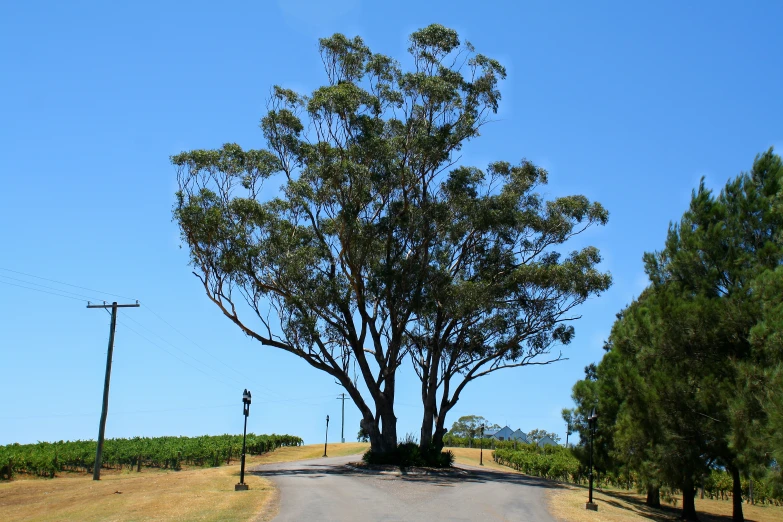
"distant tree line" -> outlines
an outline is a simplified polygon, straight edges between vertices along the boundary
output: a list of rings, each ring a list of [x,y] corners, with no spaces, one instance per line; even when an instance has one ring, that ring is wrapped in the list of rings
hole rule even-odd
[[[500,425],[491,422],[481,416],[473,415],[468,415],[461,417],[453,423],[451,428],[443,437],[444,445],[451,447],[478,447],[482,442],[482,425],[484,429],[483,443],[485,447],[494,447],[497,440],[489,435],[494,433],[501,429]],[[560,438],[557,434],[540,429],[534,429],[525,434],[529,443],[536,444],[545,437],[549,437],[555,443],[559,442]]]

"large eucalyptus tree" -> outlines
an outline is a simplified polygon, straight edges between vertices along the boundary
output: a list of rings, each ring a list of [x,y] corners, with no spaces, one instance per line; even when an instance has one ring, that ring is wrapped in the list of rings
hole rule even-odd
[[[425,389],[432,390],[432,369],[444,361],[454,361],[435,381],[436,391],[458,373],[466,376],[464,384],[494,368],[532,362],[529,356],[544,353],[554,340],[568,341],[572,331],[563,325],[573,305],[609,285],[609,276],[597,272],[598,252],[591,248],[569,255],[562,263],[553,249],[585,226],[606,221],[606,210],[580,196],[545,203],[532,191],[547,175],[526,161],[517,166],[498,161],[484,172],[460,165],[460,150],[497,111],[505,69],[496,61],[482,55],[450,29],[433,24],[410,35],[408,69],[386,56],[372,52],[359,37],[351,39],[339,34],[320,40],[320,51],[328,82],[308,95],[276,86],[261,125],[267,148],[247,151],[232,143],[217,150],[193,150],[173,156],[180,182],[174,213],[206,294],[244,333],[269,346],[288,351],[337,379],[363,414],[361,423],[376,453],[394,451],[397,439],[394,405],[397,370],[411,349]],[[442,428],[449,406],[434,414],[427,394],[425,424],[436,416]],[[269,179],[283,180],[279,194],[265,188]]]

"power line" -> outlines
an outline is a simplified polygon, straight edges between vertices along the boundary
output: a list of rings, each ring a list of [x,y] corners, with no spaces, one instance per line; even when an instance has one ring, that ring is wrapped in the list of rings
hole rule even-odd
[[[131,411],[113,412],[112,415],[131,415],[153,413],[181,412],[198,411],[209,409],[235,408],[237,405],[233,403],[231,404],[205,406],[182,408],[173,408],[149,410],[137,410]],[[79,413],[57,414],[11,417],[0,417],[0,420],[24,420],[46,418],[92,417],[96,414],[94,413]],[[267,401],[259,401],[258,404],[271,404],[285,402],[301,401],[307,399],[314,399],[327,397],[331,398],[333,395],[328,395],[300,398],[295,398]]]
[[[160,320],[171,328],[202,351],[244,379],[255,384],[254,379],[251,378],[227,364],[221,359],[217,357],[194,341],[178,329],[149,307],[145,302],[141,304]],[[258,385],[263,389],[277,396],[282,396],[272,389],[261,385]]]
[[[239,381],[234,377],[232,377],[223,373],[201,360],[193,356],[184,350],[175,345],[150,329],[138,321],[128,316],[127,319],[131,320],[140,327],[159,339],[173,348],[191,359],[197,363],[202,365],[206,368],[213,371],[226,378],[235,382],[241,386],[246,385],[246,384]]]
[[[129,415],[149,413],[177,412],[180,411],[196,411],[206,409],[212,409],[236,407],[235,403],[230,405],[206,406],[202,407],[184,408],[177,408],[153,410],[142,410],[119,412],[112,412],[112,416],[121,415]],[[43,418],[49,418],[56,417],[60,418],[81,417],[91,417],[95,415],[95,413],[83,413],[79,414],[56,414],[16,417],[2,417],[0,420],[23,420]]]
[[[262,385],[250,377],[229,365],[189,337],[144,303],[144,307],[161,321],[202,351],[228,369],[247,381],[273,395],[279,397],[284,396],[268,387]],[[31,285],[39,286],[49,290],[42,290],[0,280],[0,283],[80,301],[105,301],[99,298],[89,297],[85,295],[7,276],[0,274],[3,277]],[[54,283],[101,294],[135,300],[129,297],[102,291],[7,268],[0,267],[1,270]],[[174,345],[139,322],[130,318],[137,324],[177,350],[211,370],[238,383],[237,379],[220,372],[213,367],[198,359]],[[181,362],[214,379],[214,375],[208,374],[199,368],[183,360],[155,343],[124,323],[119,322],[125,327]],[[229,384],[221,379],[216,379],[224,384]],[[79,298],[64,294],[70,294],[82,297]],[[304,401],[300,401],[306,404],[313,405]]]
[[[248,382],[258,386],[275,396],[281,397],[282,396],[270,388],[260,385],[255,381],[235,370],[233,370],[247,381],[241,381],[235,377],[226,374],[217,369],[213,366],[194,356],[174,344],[133,318],[126,317],[148,332],[153,335],[179,352],[183,354],[199,364],[229,380],[234,382],[241,386],[246,386]],[[172,325],[156,314],[158,318],[162,320],[173,329],[178,332]],[[219,359],[213,356],[218,362],[223,362]],[[202,350],[211,355],[211,354],[202,348]],[[223,364],[230,369],[232,367]],[[179,333],[184,336],[180,331]]]
[[[271,394],[278,397],[282,397],[282,395],[250,378],[244,375],[226,364],[196,343],[158,314],[142,303],[141,304],[168,326],[191,342],[203,351],[219,362],[239,375],[247,381],[243,382],[236,378],[221,372],[213,366],[193,356],[183,349],[177,346],[152,330],[134,318],[127,316],[126,317],[148,332],[173,348],[209,370],[213,371],[225,378],[236,383],[241,386],[246,386],[248,382],[261,388]],[[155,344],[138,332],[132,329],[127,324],[121,323],[126,327],[149,342]],[[285,399],[286,402],[291,401],[297,401],[312,406],[314,405],[305,400],[297,399]],[[163,350],[187,365],[188,363],[167,350]],[[189,364],[192,367],[215,379],[214,375],[208,374],[199,368]],[[224,379],[218,380],[224,384],[228,384]]]
[[[194,365],[172,353],[129,326],[122,322],[118,321],[121,325],[164,352],[168,354],[182,363],[198,371],[208,377],[233,388],[235,384],[227,382],[208,373]]]
[[[118,320],[117,322],[140,337],[159,349],[168,354],[182,363],[198,371],[206,376],[223,384],[229,386],[234,387],[235,385],[208,373],[194,365],[172,353],[121,321]],[[260,401],[259,404],[266,404],[280,402],[300,402],[313,406],[313,404],[306,402],[306,399],[298,398],[288,398],[290,399],[285,399],[266,401]],[[327,396],[331,397],[332,395]]]
[[[70,291],[56,288],[0,274],[1,277],[47,289],[43,290],[0,280],[0,282],[17,287],[81,301],[84,300],[101,302],[105,300]],[[237,370],[229,366],[183,333],[145,304],[146,308],[160,320],[210,356],[246,380],[252,380]],[[59,284],[107,295],[128,298],[117,294],[100,291],[81,286],[6,268],[0,266],[2,270]],[[235,381],[240,384],[235,378],[226,375],[174,345],[165,339],[134,319],[130,317],[128,318],[175,349],[211,370],[218,372],[225,377]],[[276,396],[281,396],[272,389],[259,385],[263,389]],[[62,294],[70,294],[81,297],[82,299]],[[124,325],[139,335],[136,331]],[[172,353],[166,352],[177,358]]]
[[[38,279],[40,279],[59,284],[93,292],[110,296],[118,297],[135,301],[137,299],[129,297],[102,291],[93,289],[56,280],[43,277],[10,269],[2,267],[0,267],[0,270],[2,270]]]
[[[58,296],[60,297],[67,298],[83,302],[85,299],[78,298],[57,293],[38,289],[25,286],[0,280],[0,283],[26,289],[40,292]]]
[[[62,293],[80,297],[86,300],[96,300],[101,301],[99,299],[74,292],[36,283],[29,281],[8,276],[1,274],[0,273],[0,277],[24,283],[28,285],[31,285]]]
[[[132,321],[173,348],[207,368],[240,385],[245,386],[249,383],[256,387],[260,388],[270,394],[277,397],[285,397],[273,389],[259,383],[259,382],[227,364],[221,359],[200,345],[153,310],[146,304],[142,302],[141,305],[154,315],[162,322],[181,336],[222,365],[240,376],[245,381],[241,381],[236,378],[221,372],[212,366],[197,358],[191,355],[183,349],[178,347],[138,321],[129,317]],[[286,402],[291,401],[300,402],[314,407],[315,405],[305,400],[297,399],[285,399]],[[182,360],[165,350],[165,351],[179,360]],[[227,384],[223,379],[219,381]],[[212,375],[206,374],[213,378],[216,378]],[[143,338],[139,333],[132,330]],[[186,360],[181,362],[187,364]],[[125,328],[129,326],[124,324]],[[147,340],[153,344],[150,340],[145,338]],[[199,371],[204,372],[197,368]]]

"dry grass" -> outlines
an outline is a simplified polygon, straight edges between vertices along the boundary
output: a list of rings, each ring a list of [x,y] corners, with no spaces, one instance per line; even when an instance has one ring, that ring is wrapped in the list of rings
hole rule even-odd
[[[247,460],[247,465],[255,465],[321,458],[324,452],[324,448],[323,444],[313,444],[296,447],[286,447],[280,448],[272,452]],[[370,447],[369,443],[335,443],[327,445],[327,456],[333,457],[345,456],[364,453]]]
[[[244,492],[234,492],[234,484],[238,482],[239,466],[234,465],[226,467],[183,471],[107,474],[97,483],[88,475],[48,479],[21,480],[0,484],[0,509],[4,521],[44,521],[67,520],[93,521],[176,520],[246,520],[260,515],[273,506],[276,493],[270,481],[260,477],[250,476],[245,479],[252,489]]]
[[[192,469],[177,472],[145,469],[141,472],[102,473],[102,481],[94,482],[89,474],[66,474],[54,479],[22,479],[0,484],[0,511],[3,522],[76,520],[83,521],[191,520],[208,521],[244,521],[256,518],[269,521],[277,512],[277,493],[272,483],[265,478],[246,473],[245,481],[250,487],[250,491],[234,492],[234,486],[239,480],[240,465],[234,464],[218,468]],[[268,454],[248,458],[245,466],[317,458],[323,456],[323,445],[304,446],[280,449]],[[329,445],[328,456],[344,456],[362,452],[368,448],[368,444],[349,443]]]
[[[473,466],[480,466],[480,448],[465,448],[449,447],[443,449],[452,451],[455,456],[455,461],[457,464],[461,464]],[[483,449],[483,462],[485,468],[512,473],[517,473],[516,471],[508,467],[495,463],[492,458],[492,450]]]
[[[643,496],[623,491],[594,491],[594,500],[598,505],[598,512],[585,510],[588,494],[587,487],[568,486],[561,489],[553,489],[548,492],[549,508],[554,517],[565,522],[619,522],[645,520],[664,521],[680,520],[681,509],[664,505],[661,510],[650,508],[645,505]],[[696,498],[695,503],[700,520],[704,522],[730,522],[732,514],[732,505],[730,501],[724,501]],[[783,520],[783,508],[779,507],[742,504],[745,521],[762,522],[778,522]],[[681,507],[681,498],[677,504]]]

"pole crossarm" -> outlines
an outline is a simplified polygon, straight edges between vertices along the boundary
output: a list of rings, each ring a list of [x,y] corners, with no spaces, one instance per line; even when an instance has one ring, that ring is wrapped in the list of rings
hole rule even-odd
[[[114,307],[118,308],[135,307],[140,307],[140,303],[138,301],[134,304],[124,304],[110,303],[96,304],[92,304],[88,301],[86,308],[112,308]]]

